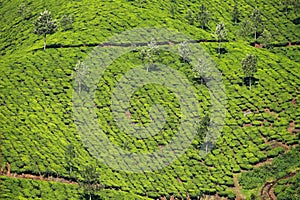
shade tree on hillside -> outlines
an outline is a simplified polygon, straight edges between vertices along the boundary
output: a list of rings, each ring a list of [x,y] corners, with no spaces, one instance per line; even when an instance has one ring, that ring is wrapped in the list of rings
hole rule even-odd
[[[73,25],[74,19],[72,15],[63,15],[60,21],[60,27],[61,27],[63,31],[65,31],[73,29]]]
[[[233,20],[235,23],[236,25],[238,23],[239,19],[239,15],[240,15],[237,2],[236,0],[234,2],[233,12],[232,16],[233,14]]]
[[[295,11],[299,9],[299,7],[300,1],[298,0],[281,0],[281,4],[282,4],[284,8],[283,10],[285,11],[286,15],[288,14],[289,10],[291,10],[295,9]]]
[[[251,54],[249,54],[241,61],[243,72],[244,70],[244,78],[249,80],[249,85],[251,91],[252,78],[253,80],[254,76],[254,75],[257,71],[257,66],[258,60],[256,56]]]
[[[263,47],[268,48],[270,48],[271,47],[272,37],[271,33],[266,29],[264,29],[264,31],[262,33],[258,38],[258,41],[261,42],[259,43],[263,45]]]
[[[88,77],[90,74],[89,70],[89,66],[84,63],[85,62],[78,61],[78,62],[75,67],[76,75],[74,76],[75,82],[74,80],[75,86],[75,90],[79,93],[84,90],[88,91],[89,89],[87,83],[88,79],[89,81]]]
[[[213,65],[212,61],[208,58],[205,58],[204,56],[200,59],[198,59],[198,61],[197,65],[193,65],[193,67],[192,69],[194,74],[194,78],[200,80],[200,83],[203,84],[209,81],[209,77],[212,72],[212,70],[211,70]]]
[[[172,3],[170,7],[170,13],[173,19],[175,17],[176,11],[177,10],[175,4]]]
[[[186,14],[185,18],[191,26],[192,25],[194,24],[194,15],[193,11],[189,9]]]
[[[189,62],[189,57],[191,53],[191,51],[185,40],[183,43],[182,41],[179,45],[178,52],[179,50],[179,55],[180,55],[183,62]]]
[[[253,28],[252,27],[251,21],[247,20],[249,19],[244,19],[240,24],[240,26],[239,35],[243,37],[243,38],[247,40],[248,36],[252,33],[253,29],[252,31]]]
[[[208,150],[209,150],[209,146],[212,144],[210,140],[211,140],[211,138],[208,134],[208,129],[210,122],[210,118],[208,114],[206,114],[199,122],[199,124],[197,130],[197,134],[203,138],[204,138],[204,146],[206,154],[207,154]]]
[[[227,36],[227,32],[225,26],[223,22],[222,22],[216,26],[215,35],[216,38],[218,42],[218,53],[220,56],[221,50],[220,52],[221,47],[221,43]]]
[[[40,13],[40,15],[36,20],[34,24],[35,28],[34,33],[38,35],[42,35],[44,39],[44,51],[46,48],[46,41],[47,35],[55,33],[57,30],[56,20],[52,20],[52,16],[50,11],[46,10],[44,12]]]
[[[100,180],[99,182],[100,176],[100,175],[97,170],[95,165],[86,165],[80,173],[82,178],[83,179],[79,181],[79,186],[83,188],[84,189],[84,193],[88,195],[89,199],[90,200],[92,200],[92,197],[95,192],[100,189],[101,189]]]
[[[201,28],[205,30],[205,28],[206,30],[210,19],[210,14],[207,9],[205,5],[203,4],[202,4],[198,13],[196,17],[197,23],[199,24]]]
[[[142,49],[141,53],[140,53],[142,61],[147,65],[147,72],[149,72],[149,66],[154,66],[154,63],[157,61],[159,53],[158,48],[158,46],[154,40],[153,39],[146,45],[148,46],[144,49]]]
[[[31,12],[31,8],[27,5],[25,3],[21,3],[17,11],[20,16],[22,16],[23,20],[27,20],[32,16]]]
[[[252,23],[252,27],[254,31],[254,39],[257,40],[257,34],[260,29],[262,26],[262,17],[260,11],[256,8],[255,8],[252,13],[250,17]]]
[[[73,143],[70,143],[67,147],[65,153],[65,161],[68,167],[69,174],[69,178],[71,178],[72,173],[74,165],[74,160],[76,157],[76,155],[75,148]]]

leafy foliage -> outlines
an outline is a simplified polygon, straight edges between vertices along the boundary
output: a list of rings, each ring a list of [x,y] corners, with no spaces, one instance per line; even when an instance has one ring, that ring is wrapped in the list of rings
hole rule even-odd
[[[206,29],[208,25],[210,18],[210,14],[207,10],[206,6],[203,4],[202,4],[198,13],[197,14],[197,21],[199,25],[200,25],[202,29]]]
[[[227,34],[224,23],[222,21],[221,23],[217,25],[215,32],[215,37],[216,37],[219,44],[218,49],[218,53],[220,54],[221,52],[220,51],[221,47],[220,47],[222,40],[224,40],[226,38]]]
[[[244,72],[244,77],[246,78],[250,78],[250,90],[251,88],[251,82],[254,75],[257,71],[257,64],[258,60],[256,56],[251,54],[248,55],[243,59],[241,63],[242,63],[242,68]]]
[[[60,26],[62,27],[63,31],[65,31],[69,30],[73,28],[74,17],[71,15],[63,15],[60,21]]]
[[[176,12],[170,17],[170,4],[165,1],[90,1],[88,5],[83,1],[74,1],[67,3],[49,0],[41,7],[40,1],[30,1],[32,16],[36,16],[46,6],[57,16],[73,14],[75,19],[72,31],[58,31],[49,37],[53,44],[46,52],[40,51],[41,41],[32,33],[34,18],[25,19],[14,11],[20,5],[14,1],[2,1],[1,8],[0,51],[1,55],[0,80],[1,151],[2,157],[1,164],[10,163],[12,173],[26,173],[68,177],[69,168],[64,159],[66,146],[72,142],[76,150],[76,158],[73,163],[72,177],[79,179],[84,168],[83,164],[96,165],[101,177],[101,183],[107,188],[94,193],[96,198],[111,199],[141,199],[143,195],[153,199],[174,196],[178,198],[186,197],[186,192],[193,198],[206,194],[217,194],[234,199],[233,182],[233,174],[252,170],[257,163],[283,153],[283,149],[275,147],[278,141],[287,145],[299,145],[299,133],[295,131],[299,125],[299,78],[298,47],[276,48],[270,50],[253,48],[238,35],[239,27],[232,24],[232,3],[224,1],[210,1],[207,5],[210,15],[209,26],[215,27],[221,18],[226,25],[228,42],[222,44],[228,53],[218,56],[216,52],[217,43],[205,42],[197,43],[205,48],[215,62],[222,75],[228,100],[225,124],[222,135],[214,148],[204,159],[199,156],[199,147],[203,142],[203,137],[194,138],[193,145],[176,161],[166,168],[157,172],[140,174],[134,174],[112,170],[89,155],[82,143],[73,121],[72,112],[72,90],[75,80],[72,75],[79,60],[84,60],[94,45],[100,44],[112,35],[132,28],[149,26],[170,28],[188,35],[196,41],[208,41],[212,39],[211,34],[196,21],[192,25],[186,22],[185,15],[189,8],[195,21],[199,10],[199,2],[176,0]],[[110,106],[111,90],[122,76],[135,65],[142,64],[139,52],[133,52],[119,58],[106,71],[104,76],[99,81],[94,104],[100,126],[104,129],[107,136],[114,144],[134,152],[150,152],[161,148],[171,140],[176,131],[180,117],[180,104],[174,94],[167,89],[156,85],[149,85],[140,89],[132,96],[130,110],[132,122],[146,124],[150,119],[148,111],[152,104],[159,103],[166,109],[168,116],[164,130],[152,138],[141,140],[131,137],[119,130],[111,114]],[[285,15],[282,4],[263,0],[255,3],[240,0],[238,6],[241,21],[248,18],[255,7],[259,9],[265,26],[272,35],[275,44],[288,44],[287,41],[297,42],[299,35],[297,23],[298,14],[292,9]],[[210,103],[210,93],[205,84],[198,84],[199,77],[203,83],[208,83],[205,73],[210,73],[205,60],[199,60],[199,65],[192,66],[187,62],[182,62],[180,56],[160,51],[156,61],[164,63],[186,75],[193,85],[199,103],[200,115],[209,112]],[[30,195],[24,188],[34,188],[13,179],[8,178],[1,182],[1,198],[12,199],[16,197],[37,199],[45,196],[34,190]],[[254,76],[260,79],[250,92],[243,83],[244,73],[240,70],[242,57],[252,51],[259,60],[259,69]],[[44,199],[79,199],[84,193],[81,188],[71,189],[65,184],[57,190],[52,186],[45,191],[50,194]],[[253,41],[253,30],[245,28],[248,33]],[[295,129],[289,128],[291,122],[295,122]],[[80,91],[84,92],[84,83]],[[265,143],[265,139],[272,144]]]
[[[261,26],[262,28],[262,19],[260,11],[256,8],[252,11],[254,12],[252,13],[250,18],[251,18],[252,23],[254,31],[254,38],[256,41],[257,37],[257,33],[259,30]]]
[[[46,10],[43,12],[42,12],[38,18],[34,23],[35,27],[34,33],[40,35],[42,35],[44,38],[44,51],[46,48],[46,38],[47,34],[52,34],[56,32],[57,27],[56,22],[52,20],[52,16],[50,11]]]

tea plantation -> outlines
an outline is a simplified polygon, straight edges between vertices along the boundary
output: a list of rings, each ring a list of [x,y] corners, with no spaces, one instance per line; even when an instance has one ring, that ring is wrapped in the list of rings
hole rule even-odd
[[[299,199],[300,189],[299,181],[300,157],[300,48],[299,1],[267,0],[218,1],[156,0],[74,0],[66,1],[0,0],[0,148],[0,199],[212,199],[272,199],[273,194],[279,199]],[[96,48],[132,48],[133,50],[113,60],[97,82],[93,104],[86,107],[93,108],[96,121],[110,143],[132,153],[149,153],[163,150],[174,138],[179,129],[183,118],[181,101],[176,93],[160,84],[141,85],[130,97],[130,106],[126,114],[133,125],[145,126],[153,121],[150,112],[152,105],[159,104],[165,109],[164,124],[158,134],[145,138],[134,137],[126,133],[114,118],[112,104],[112,92],[126,73],[147,61],[142,56],[143,50],[149,47],[142,36],[134,38],[134,42],[105,43],[110,37],[133,29],[150,27],[170,29],[176,33],[181,33],[192,39],[186,42],[202,48],[214,63],[221,75],[226,97],[224,124],[215,145],[206,156],[201,156],[201,146],[206,140],[203,133],[198,132],[184,152],[173,161],[160,169],[143,171],[137,173],[113,168],[95,157],[87,147],[77,123],[86,123],[84,117],[80,118],[74,113],[76,80],[79,63],[83,63]],[[211,118],[213,96],[208,86],[214,80],[200,80],[196,75],[192,63],[175,53],[164,51],[161,47],[178,48],[178,41],[157,41],[158,53],[154,62],[163,64],[184,75],[193,88],[199,114],[199,125],[206,116],[212,121],[220,122]],[[54,34],[47,34],[47,47],[43,51],[43,36],[34,34],[36,20],[44,10],[49,10],[58,27]],[[248,54],[255,55],[258,61],[251,88],[244,75],[241,62]],[[241,32],[255,9],[259,11],[261,19],[257,26],[257,41],[254,34],[255,27],[247,29],[246,34]],[[215,36],[216,27],[220,22],[224,23],[227,35],[222,42],[218,53],[219,44]],[[202,28],[198,18],[203,4],[209,14],[207,25]],[[264,191],[265,183],[275,181],[270,191]],[[65,27],[61,19],[67,16],[70,20]],[[238,9],[237,21],[233,19],[234,7]],[[151,167],[151,163],[143,163],[142,168]],[[268,38],[263,37],[265,29],[270,33]],[[156,70],[154,66],[149,68],[149,74]],[[125,94],[119,93],[116,98],[123,98]],[[88,89],[83,87],[81,95]],[[132,166],[137,163],[125,163]],[[176,80],[170,80],[171,85]]]

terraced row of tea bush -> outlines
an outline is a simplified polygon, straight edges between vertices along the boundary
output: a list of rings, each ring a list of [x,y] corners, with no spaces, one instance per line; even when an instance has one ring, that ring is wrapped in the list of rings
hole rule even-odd
[[[287,153],[274,158],[271,164],[267,164],[250,172],[241,173],[243,174],[240,178],[240,183],[244,190],[249,190],[253,192],[253,194],[259,194],[259,191],[254,190],[260,187],[257,186],[261,186],[268,181],[272,181],[276,179],[279,179],[287,175],[292,172],[294,172],[298,169],[299,171],[299,146],[294,148]],[[288,199],[296,199],[297,195],[297,189],[299,192],[299,188],[296,182],[294,187],[295,191],[291,192],[291,190],[285,187],[283,184],[289,182],[289,180],[284,179],[279,181],[279,185],[275,187],[275,193],[279,194],[279,198],[286,198],[291,197]],[[292,177],[291,183],[298,178],[298,174],[296,174],[295,177]],[[293,184],[291,186],[293,189]]]
[[[220,21],[224,21],[225,25],[228,30],[228,39],[241,39],[239,32],[242,25],[233,23],[233,11],[234,1],[225,2],[213,1],[201,1],[203,2],[179,0],[167,2],[158,0],[152,1],[142,1],[142,7],[138,1],[127,1],[123,0],[94,2],[81,0],[68,3],[52,1],[43,2],[39,1],[15,1],[11,2],[7,1],[2,1],[1,15],[3,20],[0,22],[2,27],[1,34],[1,50],[2,54],[9,54],[17,50],[22,52],[32,49],[40,48],[42,46],[38,36],[32,35],[33,31],[32,25],[38,14],[46,8],[50,10],[55,18],[59,20],[65,15],[70,15],[74,17],[73,29],[66,31],[60,31],[49,37],[49,42],[56,45],[89,44],[99,44],[108,37],[120,32],[137,27],[166,27],[175,29],[197,39],[211,39],[216,26]],[[248,1],[239,1],[237,6],[239,11],[239,21],[247,20],[256,7],[260,12],[262,16],[262,26],[270,32],[272,36],[271,42],[275,43],[279,43],[291,41],[298,41],[299,37],[299,18],[297,6],[290,6],[288,14],[285,11],[285,6],[282,1],[278,0],[271,2],[264,0],[259,2],[246,0]],[[186,15],[190,9],[193,13],[195,18],[202,4],[206,5],[210,18],[207,30],[203,31],[197,23],[190,25],[186,19]],[[24,2],[26,18],[20,11],[20,5]],[[174,15],[170,14],[171,7],[175,8]],[[252,36],[247,39],[253,41],[253,33],[248,33]]]
[[[2,176],[0,179],[1,181],[1,185],[0,198],[4,200],[13,199],[56,199],[60,200],[67,199],[84,199],[88,198],[81,188],[76,185],[60,183],[53,182],[32,180],[28,179],[16,178],[10,178]],[[114,199],[137,199],[144,200],[148,199],[148,198],[120,191],[112,190],[106,190],[106,189],[95,193],[92,197],[94,199],[101,199],[105,200]]]
[[[238,58],[253,49],[234,43],[225,45],[228,53],[220,58],[215,59],[224,75],[224,82],[226,86],[228,99],[228,113],[226,119],[226,125],[216,148],[204,159],[200,158],[196,144],[202,141],[195,141],[183,156],[168,167],[158,172],[140,174],[136,174],[114,171],[101,164],[100,168],[101,180],[106,186],[119,188],[123,191],[129,191],[141,195],[147,194],[152,197],[189,192],[193,197],[202,193],[212,194],[218,191],[220,195],[234,196],[230,189],[233,185],[232,175],[243,170],[250,170],[254,164],[283,153],[283,149],[279,147],[273,149],[271,145],[266,144],[263,139],[280,141],[289,145],[298,144],[299,135],[288,132],[290,122],[295,121],[297,125],[299,106],[291,103],[295,97],[298,101],[299,96],[296,89],[300,85],[292,79],[297,80],[299,67],[296,63],[287,59],[279,60],[275,56],[272,65],[266,58],[274,55],[264,50],[255,50],[260,60],[257,77],[258,81],[251,92],[243,82],[243,75],[239,68]],[[58,174],[67,177],[67,165],[64,154],[67,145],[71,142],[76,146],[77,157],[75,161],[75,166],[80,172],[86,162],[91,163],[95,162],[84,148],[72,121],[71,109],[72,83],[71,73],[74,63],[64,55],[73,55],[80,58],[84,53],[69,49],[49,49],[48,52],[36,51],[30,59],[13,61],[5,67],[2,83],[5,92],[1,99],[3,107],[2,114],[4,121],[2,145],[4,147],[2,151],[5,161],[11,163],[11,171],[19,173],[29,173]],[[152,101],[163,99],[163,102],[174,102],[166,104],[166,108],[170,110],[170,115],[175,121],[169,121],[164,133],[146,140],[140,140],[129,137],[120,131],[111,116],[109,106],[110,91],[119,77],[135,63],[140,63],[139,53],[131,53],[115,61],[100,81],[98,87],[96,103],[99,122],[112,142],[118,145],[129,149],[134,152],[143,151],[150,151],[166,144],[176,128],[176,116],[180,115],[172,95],[163,88],[153,85],[138,91],[132,100],[132,109],[137,111],[132,114],[132,119],[139,119],[136,123],[145,123],[149,120],[144,105],[151,105]],[[165,54],[161,61],[177,60],[172,67],[192,76],[190,66],[181,62],[178,58]],[[204,85],[198,84],[195,80],[191,79],[200,93],[198,97],[201,106],[207,107],[209,103],[209,98]],[[204,44],[207,50],[216,56],[215,49],[217,44],[213,45]],[[287,73],[289,71],[289,78],[282,82],[277,75]],[[249,110],[253,112],[244,117],[244,111]],[[45,61],[50,51],[53,58]],[[272,85],[272,89],[266,91],[265,88]],[[73,176],[80,176],[78,172],[74,172]],[[281,92],[282,87],[286,89],[286,93]],[[18,116],[13,115],[18,112]],[[252,126],[243,126],[247,124]]]
[[[196,137],[183,155],[168,166],[155,172],[129,173],[112,169],[93,158],[83,144],[82,139],[75,125],[72,110],[72,100],[75,68],[78,61],[83,61],[93,49],[83,44],[99,44],[111,35],[136,27],[156,26],[176,29],[195,39],[211,39],[211,29],[203,30],[196,24],[190,25],[185,19],[188,8],[196,13],[200,4],[195,1],[182,1],[176,0],[174,17],[169,13],[173,2],[157,1],[143,1],[142,5],[136,1],[73,1],[68,3],[52,1],[45,2],[31,1],[26,3],[32,10],[28,20],[17,14],[16,8],[21,4],[16,1],[2,1],[1,40],[0,80],[1,152],[3,157],[1,165],[4,170],[6,162],[10,163],[12,173],[23,173],[49,175],[68,178],[69,174],[66,152],[67,147],[71,142],[75,147],[76,158],[72,162],[73,167],[72,178],[82,180],[81,172],[86,165],[96,164],[100,175],[99,181],[107,188],[113,188],[134,195],[147,196],[152,199],[167,196],[185,197],[188,192],[193,199],[204,194],[216,194],[235,199],[233,178],[234,174],[252,170],[256,164],[284,153],[285,149],[277,145],[279,142],[288,146],[299,145],[300,113],[299,77],[300,66],[296,57],[298,49],[290,56],[278,49],[271,52],[267,49],[254,49],[238,35],[239,25],[233,25],[231,13],[233,2],[206,1],[212,18],[209,27],[213,30],[219,19],[225,22],[230,42],[222,43],[223,54],[217,55],[217,43],[199,43],[209,53],[221,72],[226,91],[227,99],[225,124],[221,136],[213,150],[203,159],[199,154],[199,147],[203,140],[203,136]],[[134,123],[144,125],[150,122],[149,107],[157,102],[163,105],[167,114],[166,123],[161,133],[151,138],[141,139],[134,138],[120,130],[111,113],[111,101],[112,89],[124,74],[135,66],[142,64],[139,51],[127,54],[115,60],[99,81],[96,93],[95,108],[99,124],[111,142],[132,152],[150,152],[158,149],[169,143],[177,130],[181,114],[178,99],[167,89],[157,84],[150,84],[137,90],[132,97],[129,112]],[[275,43],[294,41],[299,38],[299,25],[292,22],[298,17],[295,11],[291,9],[287,15],[281,4],[264,0],[256,4],[252,1],[242,1],[238,4],[241,11],[241,18],[247,18],[257,5],[263,15],[263,22],[273,34]],[[45,199],[49,197],[78,199],[83,193],[76,187],[52,183],[56,186],[39,186],[43,184],[53,184],[36,181],[13,179],[3,177],[1,182],[5,187],[3,197],[10,198],[15,195],[25,198],[41,198]],[[54,16],[58,18],[65,14],[73,14],[75,21],[72,30],[58,32],[48,37],[50,48],[43,52],[41,38],[33,34],[32,22],[45,7],[51,10]],[[194,87],[200,110],[199,116],[203,116],[208,112],[211,105],[208,87],[194,78],[192,66],[173,54],[162,51],[158,61],[185,74]],[[240,62],[249,52],[258,56],[258,71],[255,75],[255,83],[251,91],[246,84]],[[116,197],[114,191],[102,190],[98,195]],[[34,193],[28,194],[28,188],[36,188]],[[10,194],[12,187],[17,189]],[[41,190],[50,191],[44,194]],[[69,48],[58,48],[64,46]]]

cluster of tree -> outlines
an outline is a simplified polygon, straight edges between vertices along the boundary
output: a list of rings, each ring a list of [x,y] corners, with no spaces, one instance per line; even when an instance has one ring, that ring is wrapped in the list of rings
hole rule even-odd
[[[240,24],[240,34],[245,40],[248,36],[252,35],[254,36],[254,40],[257,41],[266,48],[270,48],[270,42],[272,41],[272,37],[271,33],[267,30],[263,24],[262,15],[259,9],[255,8],[249,17],[250,18],[244,19],[241,23],[240,18],[240,13],[237,1],[234,1],[234,4],[232,12],[232,19],[235,24]],[[203,3],[199,9],[199,12],[195,15],[192,10],[188,10],[185,17],[189,24],[193,25],[196,24],[203,29],[207,31],[211,17],[210,13]],[[220,22],[216,27],[216,29],[213,35],[218,41],[219,45],[218,50],[219,55],[220,53],[220,45],[223,40],[226,39],[227,34],[224,22]],[[176,9],[171,7],[172,12]],[[295,5],[295,3],[290,3],[291,4]]]
[[[254,78],[254,76],[257,71],[258,58],[254,55],[250,53],[251,54],[246,55],[246,57],[241,61],[242,69],[244,73],[244,80],[251,90],[251,88]],[[200,80],[202,84],[209,80],[209,74],[211,71],[211,66],[214,64],[208,59],[199,59],[198,64],[194,66],[193,65],[193,70],[195,78]]]

